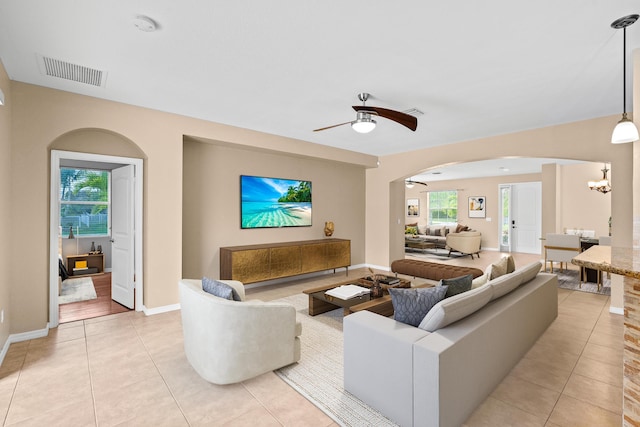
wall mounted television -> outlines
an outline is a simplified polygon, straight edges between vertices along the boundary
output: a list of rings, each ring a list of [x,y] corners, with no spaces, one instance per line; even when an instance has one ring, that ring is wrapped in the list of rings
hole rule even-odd
[[[262,228],[301,227],[312,225],[312,186],[310,181],[241,175],[240,179],[241,201],[241,229]]]

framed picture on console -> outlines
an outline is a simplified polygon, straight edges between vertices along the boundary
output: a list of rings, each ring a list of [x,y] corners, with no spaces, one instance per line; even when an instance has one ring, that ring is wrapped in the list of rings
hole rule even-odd
[[[415,198],[410,198],[412,199],[407,199],[407,216],[414,217],[420,216],[419,215],[419,199]]]
[[[468,207],[468,214],[469,218],[485,218],[486,214],[486,197],[482,196],[472,196],[468,198],[469,202]]]

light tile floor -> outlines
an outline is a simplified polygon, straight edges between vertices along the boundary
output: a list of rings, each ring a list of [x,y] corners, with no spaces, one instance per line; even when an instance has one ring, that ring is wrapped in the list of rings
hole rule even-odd
[[[125,313],[65,324],[50,331],[49,337],[12,344],[0,369],[0,411],[4,425],[37,426],[117,426],[248,425],[253,426],[331,426],[334,422],[272,373],[236,385],[216,386],[203,381],[191,368],[184,355],[179,311],[147,317],[139,313]],[[558,289],[559,316],[531,350],[467,421],[467,426],[604,426],[621,424],[622,390],[623,316],[609,314],[609,297]],[[246,289],[248,297],[266,300],[277,299],[326,282],[343,279],[342,272],[309,279],[295,280],[287,284]],[[483,252],[481,259],[459,258],[448,262],[484,268],[499,257],[501,253]],[[539,258],[531,255],[516,255],[517,266]],[[363,270],[350,272],[350,277],[367,273]]]

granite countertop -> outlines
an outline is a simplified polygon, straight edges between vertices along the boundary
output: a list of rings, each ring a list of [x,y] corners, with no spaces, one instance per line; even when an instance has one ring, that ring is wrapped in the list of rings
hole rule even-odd
[[[640,279],[640,250],[636,249],[615,247],[600,245],[595,245],[573,258],[571,262],[576,265],[589,268]]]

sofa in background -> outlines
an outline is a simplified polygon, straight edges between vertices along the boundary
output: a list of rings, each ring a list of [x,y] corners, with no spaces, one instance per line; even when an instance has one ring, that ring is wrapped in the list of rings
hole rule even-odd
[[[458,232],[448,233],[446,237],[446,246],[449,250],[449,256],[452,251],[470,255],[472,259],[474,254],[478,256],[481,248],[481,233],[477,231],[464,231]]]
[[[352,314],[344,318],[344,385],[345,389],[401,426],[460,426],[485,399],[521,359],[557,316],[557,276],[540,272],[541,264],[537,262],[494,279],[474,289],[440,301],[427,314],[418,328],[366,311]]]
[[[447,245],[447,235],[451,233],[459,233],[465,231],[474,231],[461,224],[447,225],[443,225],[433,226],[435,225],[420,226],[416,223],[405,224],[405,234],[429,243],[433,243],[436,248],[444,249]]]
[[[217,384],[226,384],[237,383],[298,361],[300,357],[300,346],[301,324],[296,321],[296,312],[294,307],[288,304],[255,300],[245,301],[244,285],[240,282],[231,280],[220,281],[234,288],[241,301],[232,301],[215,296],[204,291],[201,280],[182,279],[179,283],[180,300],[185,352],[188,360],[197,373],[207,381]]]

